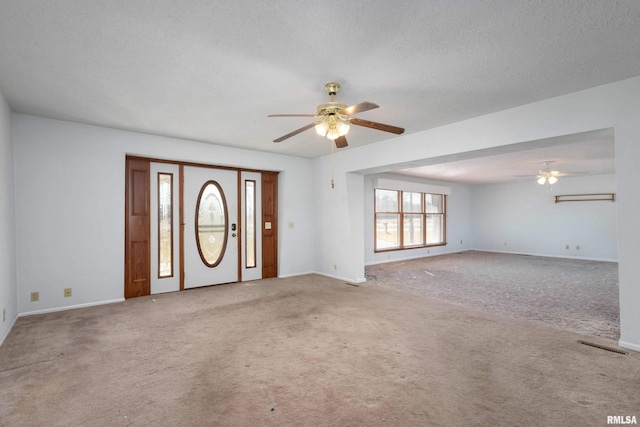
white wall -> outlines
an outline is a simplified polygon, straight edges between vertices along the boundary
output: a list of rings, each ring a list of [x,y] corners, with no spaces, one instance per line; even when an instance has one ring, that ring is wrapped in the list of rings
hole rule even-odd
[[[640,156],[640,108],[629,108],[620,112],[619,120],[615,129],[616,135],[616,161],[618,220],[619,293],[620,303],[621,338],[618,342],[621,346],[640,351],[640,264],[639,260],[640,248],[640,225],[638,221],[638,214],[640,207],[640,167],[638,167]],[[630,88],[630,95],[640,100],[640,91]]]
[[[577,202],[555,203],[555,195],[598,193],[616,193],[616,175],[602,175],[600,176],[570,177],[560,178],[557,184],[540,186],[535,180],[502,184],[475,186],[471,190],[472,201],[473,249],[480,250],[548,256],[611,261],[617,261],[617,204],[613,202]]]
[[[0,93],[0,344],[2,343],[18,314],[17,295],[16,261],[15,254],[16,245],[15,222],[14,164],[11,119],[11,113],[8,105]]]
[[[329,186],[332,171],[330,155],[313,160],[314,176],[313,189],[318,227],[316,231],[317,271],[326,274],[336,274],[331,266],[337,262],[348,267],[338,273],[343,278],[364,278],[364,259],[358,252],[362,253],[365,224],[365,214],[360,222],[352,220],[348,228],[344,227],[344,218],[355,218],[357,212],[364,213],[365,206],[356,206],[351,200],[364,200],[364,186],[347,185],[347,177],[355,172],[366,173],[378,173],[392,170],[400,166],[414,166],[420,162],[437,162],[438,158],[588,131],[610,128],[615,129],[618,226],[618,252],[620,285],[621,345],[640,350],[640,263],[637,258],[640,251],[640,228],[636,216],[640,209],[640,169],[638,163],[640,150],[640,77],[626,80],[550,99],[421,132],[404,135],[381,142],[338,152],[334,155],[335,190]]]
[[[28,313],[121,300],[124,292],[124,224],[125,154],[238,167],[282,171],[279,178],[279,212],[281,224],[295,223],[293,230],[281,225],[279,229],[279,274],[285,276],[313,271],[313,214],[311,198],[310,160],[137,133],[15,114],[13,120],[16,182],[18,306],[19,313]],[[30,294],[33,290],[40,293],[40,302],[30,302]],[[73,297],[63,298],[63,288],[73,287]]]
[[[365,265],[438,255],[469,250],[472,238],[470,217],[471,213],[471,199],[469,186],[459,184],[420,179],[413,177],[390,174],[372,174],[366,176],[364,185],[365,197]],[[375,178],[385,178],[393,180],[444,186],[451,188],[451,193],[447,198],[446,230],[447,234],[447,245],[424,248],[419,248],[381,252],[375,253],[374,248],[374,182]]]

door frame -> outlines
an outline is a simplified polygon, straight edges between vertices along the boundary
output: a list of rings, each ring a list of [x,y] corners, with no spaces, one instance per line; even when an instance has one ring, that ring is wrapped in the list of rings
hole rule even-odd
[[[178,208],[179,222],[179,262],[180,291],[185,290],[184,283],[184,167],[188,166],[236,171],[238,175],[238,186],[240,191],[242,172],[253,172],[261,174],[263,185],[266,177],[271,187],[272,197],[262,201],[262,212],[268,212],[269,227],[265,227],[265,215],[262,216],[261,232],[263,237],[262,242],[262,255],[263,270],[262,279],[273,277],[277,277],[278,266],[277,201],[277,187],[279,172],[255,169],[249,169],[215,165],[193,162],[187,162],[130,155],[125,156],[125,227],[124,294],[125,298],[150,295],[151,290],[149,285],[140,290],[133,273],[136,268],[143,271],[149,279],[151,274],[151,266],[148,260],[151,255],[150,239],[151,233],[149,221],[143,221],[142,225],[129,211],[137,205],[144,204],[147,215],[150,208],[150,196],[149,185],[151,177],[149,170],[150,163],[167,163],[179,166],[178,186],[179,190],[179,204]],[[242,219],[241,192],[238,191],[238,282],[242,282],[242,239],[244,226]],[[146,163],[147,185],[146,191],[135,191],[134,186],[141,184],[133,179],[134,171],[144,170]],[[138,247],[144,246],[146,250],[146,263],[140,263],[135,257],[135,253],[132,249],[134,242]],[[265,270],[264,265],[270,266]]]

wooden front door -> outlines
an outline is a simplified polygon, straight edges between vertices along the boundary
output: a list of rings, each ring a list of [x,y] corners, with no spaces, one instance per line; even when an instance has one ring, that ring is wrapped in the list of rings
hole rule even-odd
[[[233,282],[238,282],[239,261],[238,240],[239,227],[238,214],[238,171],[198,167],[184,166],[184,289]]]
[[[277,192],[278,172],[232,170],[198,165],[159,161],[134,157],[126,157],[125,201],[125,298],[129,298],[202,286],[273,277],[277,276],[278,268],[277,241],[278,231]],[[170,198],[161,189],[161,185],[170,190]],[[164,195],[164,203],[171,203],[170,207],[160,205]],[[167,226],[174,231],[162,234]]]

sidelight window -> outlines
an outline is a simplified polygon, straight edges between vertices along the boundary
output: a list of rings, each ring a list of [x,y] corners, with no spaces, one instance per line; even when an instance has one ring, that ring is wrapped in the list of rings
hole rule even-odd
[[[173,229],[172,225],[173,211],[172,213],[173,184],[172,179],[174,174],[168,173],[158,173],[158,246],[158,278],[165,278],[173,276]]]
[[[252,180],[245,180],[245,238],[245,256],[246,268],[256,268],[256,181]]]

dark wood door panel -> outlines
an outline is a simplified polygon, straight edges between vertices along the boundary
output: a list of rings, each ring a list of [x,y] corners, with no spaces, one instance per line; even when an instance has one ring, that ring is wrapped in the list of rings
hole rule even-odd
[[[150,218],[149,214],[150,208],[150,161],[142,159],[126,159],[125,239],[125,299],[139,296],[150,295]]]
[[[277,277],[278,268],[277,247],[278,226],[277,205],[277,185],[278,173],[266,172],[262,172],[262,218],[263,222],[262,227],[262,260],[263,278]]]

